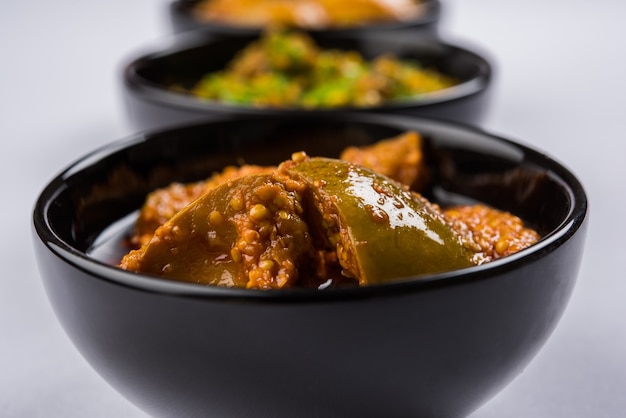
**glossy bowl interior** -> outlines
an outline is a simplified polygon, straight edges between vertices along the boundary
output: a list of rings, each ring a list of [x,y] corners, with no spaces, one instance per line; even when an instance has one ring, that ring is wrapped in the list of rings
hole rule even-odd
[[[434,39],[421,39],[397,35],[376,37],[365,35],[327,38],[314,36],[315,41],[323,48],[334,48],[359,51],[366,59],[372,59],[381,55],[391,53],[402,59],[414,59],[426,66],[460,80],[459,84],[444,90],[424,95],[416,100],[393,101],[382,106],[360,109],[293,109],[259,108],[224,104],[214,101],[203,100],[171,89],[172,84],[190,89],[205,73],[220,70],[239,51],[255,39],[257,35],[246,35],[221,38],[201,36],[195,33],[186,33],[175,37],[166,45],[131,60],[124,68],[123,74],[125,103],[130,123],[138,130],[159,128],[217,118],[227,115],[280,115],[284,117],[295,117],[304,113],[329,114],[348,110],[372,113],[397,113],[477,124],[481,122],[489,105],[492,76],[492,65],[478,53]]]
[[[426,36],[436,36],[441,14],[441,3],[437,0],[422,0],[423,13],[414,19],[398,22],[390,22],[374,23],[340,28],[308,29],[309,32],[330,36],[359,34],[365,32],[378,35],[395,32],[399,32],[411,35]],[[197,18],[193,12],[199,1],[195,0],[175,0],[170,3],[169,16],[172,29],[176,32],[180,32],[194,30],[209,34],[221,36],[240,35],[258,35],[263,28],[244,27],[215,22],[208,22]]]
[[[132,402],[154,416],[287,417],[300,416],[347,417],[413,416],[418,417],[458,417],[470,414],[520,373],[542,346],[560,319],[575,283],[585,238],[587,202],[583,187],[570,171],[544,154],[474,128],[431,120],[388,115],[343,114],[323,117],[227,119],[132,137],[95,151],[66,168],[44,188],[34,207],[34,242],[41,276],[56,315],[75,345],[98,373]],[[518,253],[481,266],[431,276],[411,277],[382,285],[346,289],[263,291],[223,288],[178,282],[124,271],[113,266],[126,250],[123,241],[147,192],[171,182],[200,180],[226,165],[239,163],[274,164],[288,158],[294,150],[305,150],[311,155],[337,156],[346,145],[367,144],[412,128],[428,139],[427,156],[434,173],[434,185],[425,195],[442,204],[480,201],[517,214],[543,234],[540,242]]]

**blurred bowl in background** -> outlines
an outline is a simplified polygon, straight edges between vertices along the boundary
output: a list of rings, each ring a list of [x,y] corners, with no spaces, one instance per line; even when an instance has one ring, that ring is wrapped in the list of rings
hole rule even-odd
[[[406,35],[427,36],[436,36],[438,32],[438,25],[441,14],[441,3],[437,0],[424,0],[419,3],[414,16],[410,14],[398,20],[363,22],[352,24],[344,24],[340,26],[313,24],[309,21],[293,25],[319,35],[354,35],[366,32],[375,35],[379,35],[394,32],[401,32]],[[223,36],[238,35],[258,35],[265,26],[259,26],[253,23],[245,25],[220,21],[203,17],[198,5],[203,2],[199,0],[175,0],[170,3],[169,12],[170,22],[174,31],[179,32],[197,30],[207,34]],[[334,3],[346,9],[345,2],[338,1]],[[311,15],[311,8],[309,4],[305,14]],[[359,10],[349,10],[352,16]],[[236,13],[240,21],[243,13]],[[285,15],[284,10],[280,15]],[[313,0],[307,3],[315,3]],[[230,4],[235,3],[230,0]]]
[[[583,187],[569,170],[543,153],[472,127],[438,121],[390,115],[336,113],[285,118],[279,113],[261,118],[234,118],[136,136],[102,147],[71,165],[46,185],[35,204],[33,237],[41,278],[57,317],[76,347],[101,376],[134,404],[153,416],[287,417],[302,416],[341,417],[413,416],[418,417],[460,417],[470,414],[521,373],[549,337],[565,309],[576,280],[585,238],[587,201]],[[347,145],[365,145],[410,130],[418,131],[428,142],[428,156],[435,184],[427,197],[441,205],[479,201],[516,214],[541,233],[541,240],[527,249],[483,265],[440,274],[406,278],[381,285],[348,288],[265,291],[204,286],[124,271],[115,266],[127,249],[123,242],[148,192],[174,181],[185,182],[203,179],[228,164],[275,164],[289,157],[294,150],[304,150],[310,155],[336,157]]]
[[[492,81],[492,65],[479,54],[464,48],[433,39],[412,39],[398,35],[383,37],[364,35],[327,38],[312,37],[321,48],[358,51],[367,61],[386,54],[393,54],[400,60],[415,60],[423,66],[458,80],[458,84],[442,90],[424,94],[414,99],[390,100],[380,106],[368,107],[317,108],[313,109],[297,108],[259,107],[229,104],[201,99],[180,91],[192,87],[207,73],[221,70],[235,55],[251,42],[258,39],[256,35],[234,36],[223,38],[206,37],[193,33],[185,33],[172,38],[168,44],[129,60],[123,71],[124,101],[130,123],[134,129],[151,129],[217,118],[227,115],[279,115],[283,117],[292,117],[307,113],[325,115],[348,110],[371,113],[394,113],[476,124],[480,124],[489,106]]]

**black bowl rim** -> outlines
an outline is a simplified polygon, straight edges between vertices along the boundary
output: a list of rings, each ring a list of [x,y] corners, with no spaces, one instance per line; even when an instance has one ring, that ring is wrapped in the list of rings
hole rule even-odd
[[[190,124],[172,128],[140,133],[109,143],[75,160],[45,185],[35,202],[32,214],[32,231],[48,250],[61,260],[97,280],[101,280],[148,293],[156,293],[179,297],[225,300],[237,299],[261,302],[322,302],[332,300],[346,300],[399,295],[449,286],[468,285],[477,280],[498,279],[500,275],[547,256],[569,240],[584,223],[588,210],[588,200],[583,186],[576,176],[564,165],[550,156],[519,142],[490,133],[479,127],[460,123],[396,115],[363,115],[356,112],[332,117],[343,121],[393,125],[418,126],[424,123],[438,128],[452,127],[462,131],[479,135],[514,148],[522,153],[525,161],[531,161],[555,177],[569,195],[571,206],[568,213],[559,226],[545,236],[537,243],[512,255],[482,265],[441,273],[403,278],[387,283],[354,288],[312,289],[290,289],[270,291],[220,287],[174,281],[154,275],[126,271],[96,259],[75,248],[55,234],[52,220],[48,217],[49,207],[56,197],[65,187],[66,178],[113,153],[147,141],[153,136],[181,132],[186,129],[209,124],[248,120],[263,120],[255,117],[226,117],[207,122]]]
[[[376,22],[360,25],[341,27],[313,28],[303,28],[306,32],[333,35],[361,33],[371,31],[397,31],[422,27],[438,23],[441,17],[441,2],[438,0],[423,0],[423,4],[426,12],[415,18],[402,21]],[[196,27],[194,30],[205,30],[225,35],[257,34],[264,29],[261,27],[248,27],[228,24],[226,23],[202,21],[193,16],[191,9],[199,0],[174,0],[170,3],[169,10],[170,14],[179,18],[182,18],[191,23]]]
[[[147,80],[138,74],[138,70],[150,64],[153,60],[165,57],[178,52],[204,46],[209,43],[222,41],[229,38],[217,36],[207,36],[196,32],[190,31],[174,35],[163,44],[152,46],[128,61],[122,68],[123,83],[128,91],[143,100],[179,110],[201,113],[207,112],[224,113],[264,114],[280,112],[286,115],[296,115],[312,112],[322,114],[337,112],[370,112],[374,110],[382,112],[391,112],[450,104],[481,94],[488,89],[492,81],[494,69],[484,53],[473,50],[469,47],[433,38],[408,39],[404,37],[388,36],[377,36],[365,33],[357,35],[338,35],[331,39],[348,40],[362,39],[369,43],[376,42],[395,42],[418,46],[437,46],[445,49],[448,55],[464,55],[473,60],[479,68],[479,72],[475,77],[460,84],[438,91],[425,94],[417,99],[395,100],[373,107],[341,107],[308,109],[296,107],[292,108],[274,107],[260,107],[232,105],[196,98],[190,95],[169,91],[161,85]],[[246,37],[255,35],[242,35]]]

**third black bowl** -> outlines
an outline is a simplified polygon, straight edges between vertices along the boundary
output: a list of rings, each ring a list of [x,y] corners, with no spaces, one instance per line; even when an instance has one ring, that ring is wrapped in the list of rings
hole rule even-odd
[[[396,32],[401,32],[410,36],[436,36],[441,13],[441,5],[439,0],[422,0],[417,3],[415,16],[408,18],[384,21],[362,22],[349,25],[335,26],[329,25],[311,27],[310,25],[303,27],[309,31],[323,35],[351,35],[363,33],[368,33],[378,35]],[[230,23],[213,19],[202,18],[198,8],[201,1],[197,0],[175,0],[170,4],[169,13],[171,25],[175,32],[197,30],[207,34],[223,36],[238,35],[257,35],[264,29],[261,25],[244,25]],[[337,1],[335,7],[346,7],[341,1]]]

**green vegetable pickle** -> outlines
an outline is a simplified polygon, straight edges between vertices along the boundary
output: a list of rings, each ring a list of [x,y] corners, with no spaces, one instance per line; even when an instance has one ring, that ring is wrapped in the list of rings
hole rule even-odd
[[[294,31],[270,31],[238,53],[224,70],[205,75],[189,92],[198,98],[219,101],[230,104],[269,107],[332,108],[346,106],[365,107],[378,106],[390,100],[413,98],[453,86],[456,81],[434,70],[422,68],[416,61],[400,60],[392,56],[381,56],[369,62],[356,51],[347,51],[335,49],[321,49],[306,33]]]
[[[310,226],[310,230],[324,230],[330,245],[335,246],[340,262],[346,273],[358,279],[361,285],[380,283],[396,278],[447,271],[472,266],[472,253],[462,244],[459,237],[442,218],[436,210],[421,198],[397,183],[366,168],[338,160],[323,158],[309,158],[287,169],[288,173],[310,185],[310,191],[319,216],[317,222],[321,228]]]

